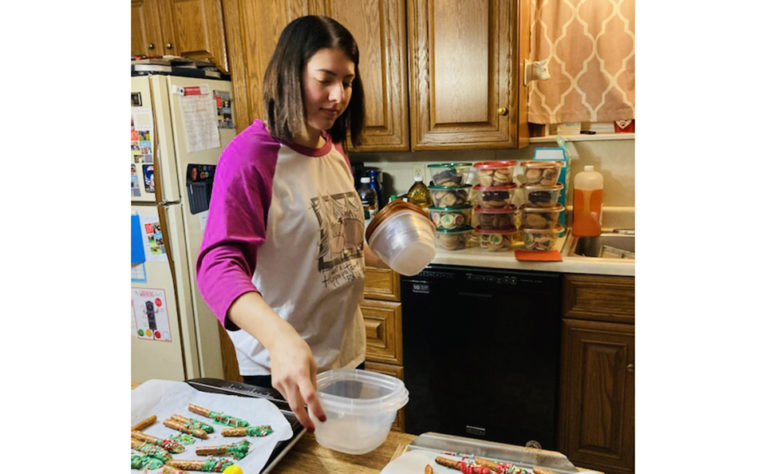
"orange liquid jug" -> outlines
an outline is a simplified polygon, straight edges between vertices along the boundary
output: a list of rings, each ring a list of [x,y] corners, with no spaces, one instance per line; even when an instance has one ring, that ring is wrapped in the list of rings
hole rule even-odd
[[[593,165],[586,165],[583,171],[575,174],[574,183],[573,222],[572,231],[575,236],[598,236],[601,232],[601,217],[603,202],[603,176],[594,169]]]

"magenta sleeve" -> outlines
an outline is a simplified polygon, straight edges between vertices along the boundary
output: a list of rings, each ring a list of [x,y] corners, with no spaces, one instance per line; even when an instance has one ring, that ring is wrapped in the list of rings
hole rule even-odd
[[[196,267],[197,283],[202,297],[222,324],[228,329],[239,329],[227,319],[229,307],[242,294],[258,290],[252,282],[252,277],[255,271],[258,246],[265,240],[267,218],[271,199],[272,183],[278,151],[280,146],[257,121],[235,138],[223,152],[216,168],[208,218]]]

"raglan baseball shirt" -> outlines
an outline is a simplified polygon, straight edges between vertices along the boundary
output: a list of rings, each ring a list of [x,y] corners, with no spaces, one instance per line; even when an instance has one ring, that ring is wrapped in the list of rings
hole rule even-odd
[[[349,162],[340,145],[333,144],[329,135],[325,134],[326,144],[320,149],[311,149],[283,142],[271,136],[263,122],[258,119],[226,146],[216,168],[208,218],[197,264],[197,282],[203,298],[226,328],[234,344],[241,375],[265,375],[270,373],[270,357],[264,346],[245,331],[239,329],[225,317],[231,305],[241,294],[256,290],[277,314],[289,322],[310,346],[320,371],[341,367],[355,367],[364,361],[365,347],[364,323],[359,305],[363,290],[363,242],[364,224],[361,200],[356,192]]]

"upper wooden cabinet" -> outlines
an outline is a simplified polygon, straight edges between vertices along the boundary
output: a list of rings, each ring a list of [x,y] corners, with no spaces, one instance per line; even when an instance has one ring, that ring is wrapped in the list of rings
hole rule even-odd
[[[223,21],[222,6],[219,0],[131,0],[132,11],[131,26],[131,54],[136,55],[148,55],[152,56],[173,55],[212,61],[222,71],[229,72]]]
[[[407,97],[405,11],[404,0],[279,0],[275,1],[223,0],[227,36],[231,58],[234,104],[243,120],[236,124],[240,132],[256,118],[266,118],[262,106],[262,79],[282,29],[295,18],[308,14],[325,15],[336,19],[352,33],[360,49],[359,69],[365,90],[366,124],[362,145],[352,151],[409,150],[409,139]]]
[[[521,78],[522,65],[529,43],[529,30],[528,9],[524,8],[526,1],[498,0],[408,0],[408,18],[411,138],[413,149],[500,148],[524,146],[529,142],[526,121],[526,96]],[[520,10],[527,14],[519,15]]]
[[[335,19],[349,30],[357,42],[360,52],[359,70],[364,88],[366,113],[362,144],[350,151],[409,151],[409,138],[407,92],[405,9],[405,0],[326,0],[322,3],[323,11],[317,12]]]
[[[240,132],[256,118],[264,118],[262,107],[262,78],[282,30],[291,20],[306,14],[326,15],[336,19],[352,33],[360,48],[360,72],[365,89],[366,121],[362,144],[350,151],[401,151],[425,149],[496,148],[525,146],[528,142],[526,118],[526,93],[520,80],[523,61],[529,54],[529,0],[479,0],[470,2],[449,0],[222,0],[234,93],[234,105],[240,118],[236,127]]]

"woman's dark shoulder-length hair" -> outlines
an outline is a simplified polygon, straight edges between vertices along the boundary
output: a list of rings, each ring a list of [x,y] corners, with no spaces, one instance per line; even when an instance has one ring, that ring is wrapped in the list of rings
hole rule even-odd
[[[338,22],[328,17],[310,15],[298,18],[289,23],[282,32],[265,73],[263,83],[263,102],[270,132],[273,136],[287,142],[292,142],[295,134],[306,130],[305,116],[301,81],[304,66],[318,50],[326,48],[337,48],[344,52],[354,63],[355,71],[350,102],[344,113],[337,118],[329,132],[334,143],[344,143],[349,135],[353,146],[361,143],[361,134],[364,124],[364,94],[359,69],[359,52],[357,44],[349,31]]]

